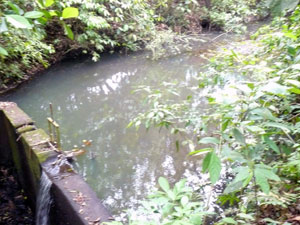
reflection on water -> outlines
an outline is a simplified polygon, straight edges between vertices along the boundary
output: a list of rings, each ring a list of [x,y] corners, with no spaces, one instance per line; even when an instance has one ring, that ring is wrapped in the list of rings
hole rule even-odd
[[[148,60],[142,53],[128,56],[107,56],[97,63],[86,60],[68,61],[52,67],[46,73],[23,86],[15,92],[4,98],[8,100],[17,102],[20,107],[34,119],[39,127],[47,129],[46,118],[48,114],[48,103],[52,102],[55,112],[54,116],[61,126],[63,148],[69,150],[75,145],[81,145],[82,139],[93,140],[93,144],[88,150],[87,154],[79,157],[76,163],[77,169],[97,193],[100,199],[116,214],[121,214],[122,210],[136,207],[137,201],[146,196],[155,186],[159,176],[166,176],[172,183],[183,177],[187,177],[190,184],[198,188],[201,182],[199,165],[196,159],[187,156],[187,149],[182,149],[176,153],[175,140],[166,132],[155,129],[145,130],[126,129],[127,124],[139,112],[143,111],[145,106],[142,102],[143,95],[136,93],[131,93],[135,86],[142,85],[148,85],[157,86],[164,81],[171,82],[176,80],[180,83],[187,83],[191,85],[198,85],[192,77],[198,74],[203,61],[200,57],[192,56],[179,56],[155,62]]]

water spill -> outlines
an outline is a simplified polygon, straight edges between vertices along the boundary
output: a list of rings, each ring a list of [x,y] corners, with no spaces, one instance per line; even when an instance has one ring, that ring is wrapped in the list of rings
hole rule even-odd
[[[37,201],[36,214],[36,225],[48,225],[49,215],[49,214],[51,203],[50,189],[52,184],[51,180],[50,180],[45,172],[42,172],[41,178],[40,180],[40,184]]]

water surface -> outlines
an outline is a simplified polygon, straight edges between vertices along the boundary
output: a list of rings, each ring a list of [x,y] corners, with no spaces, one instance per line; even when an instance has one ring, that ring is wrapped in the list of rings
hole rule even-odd
[[[187,54],[156,61],[149,60],[143,52],[130,55],[106,55],[99,62],[95,63],[87,59],[82,59],[65,61],[48,69],[45,73],[24,85],[16,91],[6,96],[5,100],[17,102],[20,107],[36,121],[37,126],[47,130],[46,118],[49,114],[49,102],[54,105],[54,119],[58,121],[61,127],[63,149],[68,150],[72,149],[74,145],[80,146],[84,139],[93,141],[86,154],[79,157],[75,164],[77,169],[96,192],[105,205],[116,215],[123,215],[122,211],[127,208],[135,208],[138,201],[146,196],[155,186],[159,176],[166,176],[172,183],[187,176],[188,182],[198,187],[201,182],[199,163],[195,158],[187,156],[188,150],[183,148],[177,153],[175,146],[175,139],[163,130],[153,129],[147,131],[142,128],[138,130],[132,128],[126,129],[127,124],[140,112],[144,111],[147,105],[143,104],[143,95],[131,92],[139,85],[149,85],[159,87],[162,82],[176,82],[189,86],[197,85],[196,80],[192,79],[201,69],[206,62],[199,56]],[[206,43],[204,49],[214,48],[214,45]],[[185,99],[187,94],[181,93],[181,98]]]

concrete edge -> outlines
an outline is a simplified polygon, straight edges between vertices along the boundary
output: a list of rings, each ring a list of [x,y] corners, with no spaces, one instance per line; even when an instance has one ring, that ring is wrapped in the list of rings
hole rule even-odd
[[[38,191],[40,178],[42,169],[47,172],[47,167],[56,160],[59,154],[49,141],[49,136],[42,130],[35,127],[33,120],[14,103],[10,102],[0,102],[0,130],[1,134],[0,143],[0,158],[4,157],[12,161],[17,171],[19,181],[29,199],[32,210],[35,211],[36,202]],[[53,184],[51,188],[51,193],[53,200],[50,216],[51,224],[55,225],[66,224],[79,225],[100,224],[105,221],[109,221],[113,219],[110,213],[102,204],[95,193],[83,179],[83,178],[73,171],[62,171],[54,176],[48,173],[49,178],[52,180]]]

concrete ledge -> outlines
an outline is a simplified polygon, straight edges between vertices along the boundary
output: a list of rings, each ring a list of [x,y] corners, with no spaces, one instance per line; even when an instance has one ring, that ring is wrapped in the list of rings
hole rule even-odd
[[[54,164],[61,159],[61,156],[55,148],[48,135],[42,130],[35,127],[33,120],[24,113],[15,103],[7,102],[0,102],[0,163],[7,162],[13,162],[18,174],[18,179],[28,198],[33,211],[35,211],[36,203],[42,169],[46,172],[53,183],[51,190],[53,202],[50,212],[50,220],[52,225],[80,225],[99,224],[102,222],[112,220],[111,215],[107,209],[101,204],[95,193],[82,178],[68,167],[65,169],[62,165],[58,165],[57,174],[49,173],[48,169]]]

